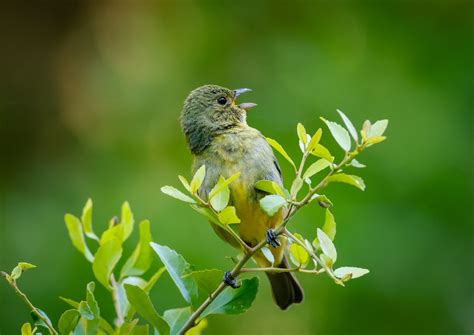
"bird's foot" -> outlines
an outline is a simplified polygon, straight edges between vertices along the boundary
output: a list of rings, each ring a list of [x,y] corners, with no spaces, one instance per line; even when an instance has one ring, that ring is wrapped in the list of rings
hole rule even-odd
[[[227,285],[235,289],[240,287],[240,286],[237,282],[237,281],[232,275],[230,271],[226,271],[228,272],[225,272],[223,282]]]
[[[273,229],[268,229],[266,233],[266,242],[274,248],[281,246],[281,244],[279,240],[278,241],[278,236]]]

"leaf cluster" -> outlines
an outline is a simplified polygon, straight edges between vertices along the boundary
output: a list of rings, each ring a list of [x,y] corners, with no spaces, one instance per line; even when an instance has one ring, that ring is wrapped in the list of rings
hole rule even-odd
[[[242,279],[237,289],[228,288],[222,281],[225,273],[219,269],[196,270],[182,255],[167,246],[153,242],[149,220],[143,220],[136,226],[133,213],[128,202],[122,204],[120,218],[113,217],[104,231],[98,235],[93,225],[93,202],[89,198],[84,207],[80,217],[67,213],[64,218],[71,242],[91,265],[96,281],[109,292],[115,309],[115,320],[106,320],[101,314],[100,302],[95,297],[96,284],[92,280],[86,287],[85,297],[81,300],[60,297],[70,307],[62,314],[55,327],[46,313],[34,305],[16,284],[24,272],[36,266],[22,261],[9,273],[0,273],[30,309],[33,322],[24,324],[21,329],[21,335],[39,334],[42,327],[52,334],[94,335],[99,334],[111,335],[182,334],[200,334],[207,326],[207,316],[214,314],[239,314],[249,309],[257,294],[259,282],[258,277]],[[243,242],[238,233],[239,218],[230,200],[230,185],[241,176],[239,172],[229,177],[220,176],[209,194],[203,194],[200,189],[206,176],[206,166],[201,166],[189,181],[183,176],[178,177],[185,191],[181,191],[171,185],[160,188],[163,193],[188,204],[197,212],[229,233],[241,247],[243,254],[235,260],[235,266],[228,274],[236,278],[243,272],[297,272],[315,274],[327,273],[337,284],[344,286],[346,282],[367,274],[369,270],[357,267],[344,266],[333,269],[339,255],[334,242],[337,232],[333,203],[322,191],[331,183],[344,183],[365,191],[365,183],[361,177],[344,172],[346,168],[366,168],[355,158],[367,148],[386,140],[384,133],[389,121],[381,119],[373,124],[367,120],[358,132],[348,117],[342,111],[338,111],[344,125],[321,118],[344,153],[343,158],[337,163],[334,155],[321,142],[323,131],[320,127],[311,136],[300,122],[296,131],[302,155],[298,164],[276,140],[267,137],[267,143],[293,167],[294,172],[289,189],[269,180],[260,180],[253,186],[264,194],[260,201],[260,207],[270,218],[279,212],[284,214],[282,222],[275,228],[276,235],[285,235],[287,242],[284,251],[294,266],[284,270],[274,264],[275,260],[271,251],[265,240],[252,247]],[[325,220],[314,229],[315,235],[310,239],[288,229],[287,224],[298,210],[313,203],[317,204],[325,210]],[[168,273],[183,298],[183,304],[163,311],[156,309],[149,294],[164,272]],[[266,268],[258,267],[244,268],[248,261],[260,250],[272,265]],[[131,254],[124,256],[124,245],[138,225],[139,240]],[[157,255],[163,266],[151,274],[153,258]]]

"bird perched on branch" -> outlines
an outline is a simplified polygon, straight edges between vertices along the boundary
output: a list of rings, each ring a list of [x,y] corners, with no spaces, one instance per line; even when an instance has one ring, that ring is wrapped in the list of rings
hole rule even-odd
[[[207,201],[209,193],[221,176],[228,178],[239,171],[241,176],[230,184],[230,201],[241,221],[237,226],[238,233],[242,240],[250,246],[254,246],[266,238],[274,248],[270,248],[274,256],[274,267],[287,268],[287,262],[284,256],[285,240],[272,236],[273,228],[281,223],[285,213],[283,208],[271,218],[260,208],[259,201],[265,194],[253,187],[258,180],[271,180],[283,187],[280,168],[271,148],[259,131],[249,126],[246,121],[247,111],[257,105],[253,103],[245,103],[237,104],[236,99],[243,93],[250,91],[250,89],[240,89],[232,90],[214,85],[206,85],[193,90],[186,99],[181,117],[181,125],[190,150],[194,157],[194,172],[204,164],[206,168],[206,176],[198,194]],[[266,274],[270,281],[275,302],[282,309],[286,309],[290,304],[302,302],[303,297],[302,289],[292,274],[288,272]],[[235,238],[216,224],[210,224],[222,239],[235,247],[240,247]],[[264,267],[272,266],[269,262],[260,251],[253,256],[258,265]]]

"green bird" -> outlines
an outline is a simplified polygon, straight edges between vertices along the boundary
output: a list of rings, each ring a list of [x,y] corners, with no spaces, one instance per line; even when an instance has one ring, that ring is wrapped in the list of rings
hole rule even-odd
[[[240,89],[232,90],[215,85],[206,85],[193,90],[186,98],[181,116],[181,126],[194,159],[193,170],[199,169],[202,165],[206,165],[206,176],[197,194],[207,201],[209,193],[221,176],[227,178],[240,171],[240,177],[230,184],[230,204],[235,207],[236,213],[241,221],[238,225],[238,233],[242,240],[250,246],[254,246],[265,238],[274,248],[270,248],[274,256],[274,266],[286,268],[287,262],[284,256],[286,240],[280,241],[271,230],[281,223],[285,214],[284,208],[270,218],[261,208],[258,201],[267,194],[254,188],[255,183],[260,180],[271,180],[283,186],[280,167],[270,146],[259,131],[249,126],[246,121],[247,111],[257,105],[253,103],[236,104],[236,98],[241,94],[251,89]],[[292,304],[301,302],[303,298],[303,291],[291,272],[282,273],[267,273],[272,289],[275,302],[283,310]],[[234,237],[218,226],[210,223],[219,237],[236,248],[240,247]],[[254,259],[259,266],[265,267],[272,266],[261,251],[255,254]]]

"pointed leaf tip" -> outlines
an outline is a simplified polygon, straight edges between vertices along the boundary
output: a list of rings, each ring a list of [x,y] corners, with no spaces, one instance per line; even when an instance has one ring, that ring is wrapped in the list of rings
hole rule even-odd
[[[274,149],[280,153],[296,170],[296,166],[292,159],[290,157],[282,146],[275,140],[270,138],[266,138],[266,140],[273,148]]]
[[[202,165],[196,172],[194,175],[192,180],[190,184],[191,191],[194,195],[196,193],[201,186],[205,178],[206,174],[206,166],[204,165]]]
[[[197,202],[177,189],[171,186],[164,186],[161,188],[161,192],[169,196],[181,201],[189,203],[194,204]]]
[[[347,129],[352,137],[357,144],[358,141],[358,135],[356,130],[354,126],[350,120],[341,110],[337,109],[337,111],[341,117]]]

